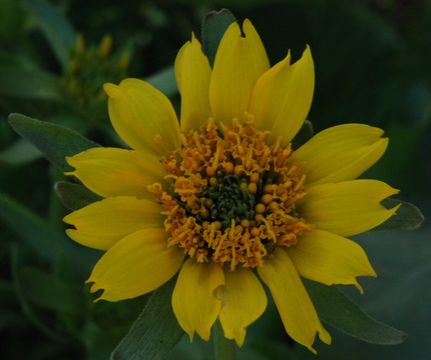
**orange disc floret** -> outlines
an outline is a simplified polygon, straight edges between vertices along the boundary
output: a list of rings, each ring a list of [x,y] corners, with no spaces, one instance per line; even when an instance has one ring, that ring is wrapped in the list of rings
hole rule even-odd
[[[182,145],[180,149],[167,154],[163,161],[168,172],[167,181],[170,185],[153,184],[150,189],[166,207],[164,224],[168,235],[168,246],[180,246],[190,257],[195,257],[198,262],[213,262],[227,265],[233,270],[238,265],[251,268],[262,265],[265,256],[276,246],[290,246],[296,243],[299,236],[312,229],[296,212],[295,205],[305,194],[304,189],[305,177],[290,157],[292,151],[290,145],[283,147],[279,141],[271,145],[265,141],[267,133],[253,128],[252,121],[242,123],[236,122],[232,129],[218,127],[212,121],[201,131],[193,130],[182,135]]]

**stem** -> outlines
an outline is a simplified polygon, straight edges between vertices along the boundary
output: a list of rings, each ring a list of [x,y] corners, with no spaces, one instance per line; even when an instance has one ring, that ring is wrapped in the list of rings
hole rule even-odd
[[[221,325],[218,320],[213,327],[213,340],[214,352],[215,360],[237,360],[236,351],[236,345],[234,341],[225,338],[223,332]]]

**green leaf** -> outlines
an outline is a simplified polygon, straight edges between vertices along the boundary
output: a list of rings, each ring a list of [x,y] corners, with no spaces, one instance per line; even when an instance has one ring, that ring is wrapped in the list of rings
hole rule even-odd
[[[173,67],[169,67],[162,69],[159,73],[154,74],[147,78],[145,80],[157,88],[167,96],[170,97],[177,94],[178,90],[175,77],[175,72]]]
[[[201,36],[203,44],[203,51],[207,56],[209,60],[211,66],[213,66],[217,50],[220,42],[225,32],[229,25],[236,21],[235,16],[227,9],[223,9],[219,11],[211,11],[204,17],[202,25],[202,31]]]
[[[60,13],[57,9],[47,2],[43,0],[26,0],[24,4],[29,11],[33,16],[37,23],[41,28],[45,36],[50,44],[52,49],[64,70],[67,67],[72,49],[76,43],[76,33],[72,26],[65,16]]]
[[[213,336],[214,356],[215,360],[237,360],[236,349],[237,347],[234,341],[229,339],[225,338],[223,330],[221,324],[217,320],[213,327]]]
[[[62,245],[66,242],[65,238],[55,231],[42,219],[25,207],[14,200],[5,193],[0,193],[0,219],[6,223],[11,228],[16,231],[27,244],[38,252],[43,258],[51,260],[57,259],[62,251]]]
[[[367,314],[356,304],[335,287],[324,285],[307,280],[304,283],[312,299],[320,318],[327,323],[346,334],[366,342],[381,345],[394,345],[399,344],[405,341],[407,334],[374,319]]]
[[[59,79],[54,75],[41,70],[30,69],[26,69],[16,66],[0,66],[0,94],[2,95],[27,99],[39,99],[57,101],[62,99]]]
[[[384,200],[383,200],[382,204],[387,208],[391,208],[400,204],[401,205],[396,214],[387,220],[387,221],[372,230],[414,230],[420,228],[423,223],[425,219],[424,216],[418,207],[408,202],[397,199],[389,198]]]
[[[41,152],[28,142],[24,139],[19,139],[15,143],[5,150],[0,153],[0,164],[3,163],[10,165],[22,165],[37,159],[42,156]]]
[[[313,126],[311,121],[307,120],[306,119],[303,125],[292,141],[293,150],[298,148],[309,140],[313,136],[314,132]]]
[[[56,339],[58,340],[60,338],[59,334],[45,324],[33,310],[28,302],[24,292],[23,285],[20,280],[19,273],[19,248],[14,244],[11,248],[11,273],[15,291],[19,303],[21,307],[22,311],[26,317],[40,332],[44,334],[49,338]]]
[[[72,264],[82,271],[86,271],[94,262],[94,253],[86,249],[77,246],[62,233],[54,230],[48,223],[24,206],[18,203],[6,194],[0,192],[0,219],[20,236],[24,243],[37,251],[40,256],[53,262],[57,261],[62,257],[69,259]]]
[[[125,359],[130,360],[157,359],[163,358],[179,341],[183,335],[183,331],[179,326],[172,310],[171,301],[172,294],[175,283],[175,279],[171,279],[170,281],[155,291],[149,300],[143,311],[132,326],[129,332],[123,339],[111,355],[111,360],[121,360]]]
[[[60,182],[56,182],[54,188],[61,201],[65,207],[71,210],[77,210],[103,198],[95,194],[82,185],[63,181],[58,181]]]
[[[13,305],[15,302],[15,296],[12,285],[9,281],[1,279],[0,282],[0,308],[4,309],[9,305]]]
[[[4,331],[11,330],[11,328],[16,327],[21,327],[23,326],[22,321],[22,317],[17,313],[13,313],[9,311],[11,310],[5,309],[4,309],[0,311],[0,331]]]
[[[16,43],[21,41],[25,35],[26,23],[27,18],[20,1],[12,0],[0,0],[0,42],[5,45]],[[6,45],[5,48],[9,48]]]
[[[100,146],[98,144],[84,137],[76,132],[61,126],[33,119],[21,114],[11,114],[9,117],[9,123],[16,132],[29,141],[46,156],[51,163],[63,172],[73,170],[66,162],[65,157],[74,155],[87,149]]]
[[[36,305],[51,310],[68,313],[78,313],[82,311],[82,300],[80,297],[79,287],[74,288],[71,284],[64,281],[53,274],[46,273],[36,268],[23,268],[20,273],[20,277],[22,284],[24,293],[26,294],[27,299]]]

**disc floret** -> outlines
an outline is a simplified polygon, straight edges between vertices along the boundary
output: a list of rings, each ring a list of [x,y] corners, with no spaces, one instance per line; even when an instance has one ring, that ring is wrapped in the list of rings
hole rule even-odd
[[[307,224],[297,213],[296,204],[304,195],[304,176],[297,165],[291,159],[291,146],[282,146],[280,141],[270,145],[264,141],[268,133],[254,129],[251,119],[242,123],[236,122],[232,129],[220,128],[212,121],[201,131],[192,131],[182,135],[182,149],[167,154],[163,160],[169,175],[166,180],[169,185],[154,184],[151,189],[166,207],[165,228],[169,236],[168,242],[169,246],[178,246],[199,262],[213,261],[222,265],[227,264],[233,271],[237,265],[251,268],[262,265],[264,257],[276,246],[293,246],[301,234],[311,230],[311,225]]]

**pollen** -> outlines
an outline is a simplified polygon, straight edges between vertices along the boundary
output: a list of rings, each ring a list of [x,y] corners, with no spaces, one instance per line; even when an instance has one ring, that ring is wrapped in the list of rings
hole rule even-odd
[[[300,172],[300,167],[291,160],[291,145],[282,147],[280,141],[271,145],[266,142],[267,132],[256,130],[253,126],[252,118],[241,123],[237,121],[232,128],[219,127],[212,121],[199,131],[195,130],[182,134],[182,143],[180,149],[169,153],[164,157],[163,162],[168,173],[166,181],[169,185],[154,184],[149,187],[166,209],[164,225],[168,235],[168,246],[179,246],[186,254],[200,262],[213,262],[229,267],[232,271],[238,266],[253,268],[262,265],[265,257],[277,246],[289,247],[297,243],[298,239],[302,234],[311,230],[312,226],[297,214],[296,203],[305,196],[304,185],[305,176]]]

